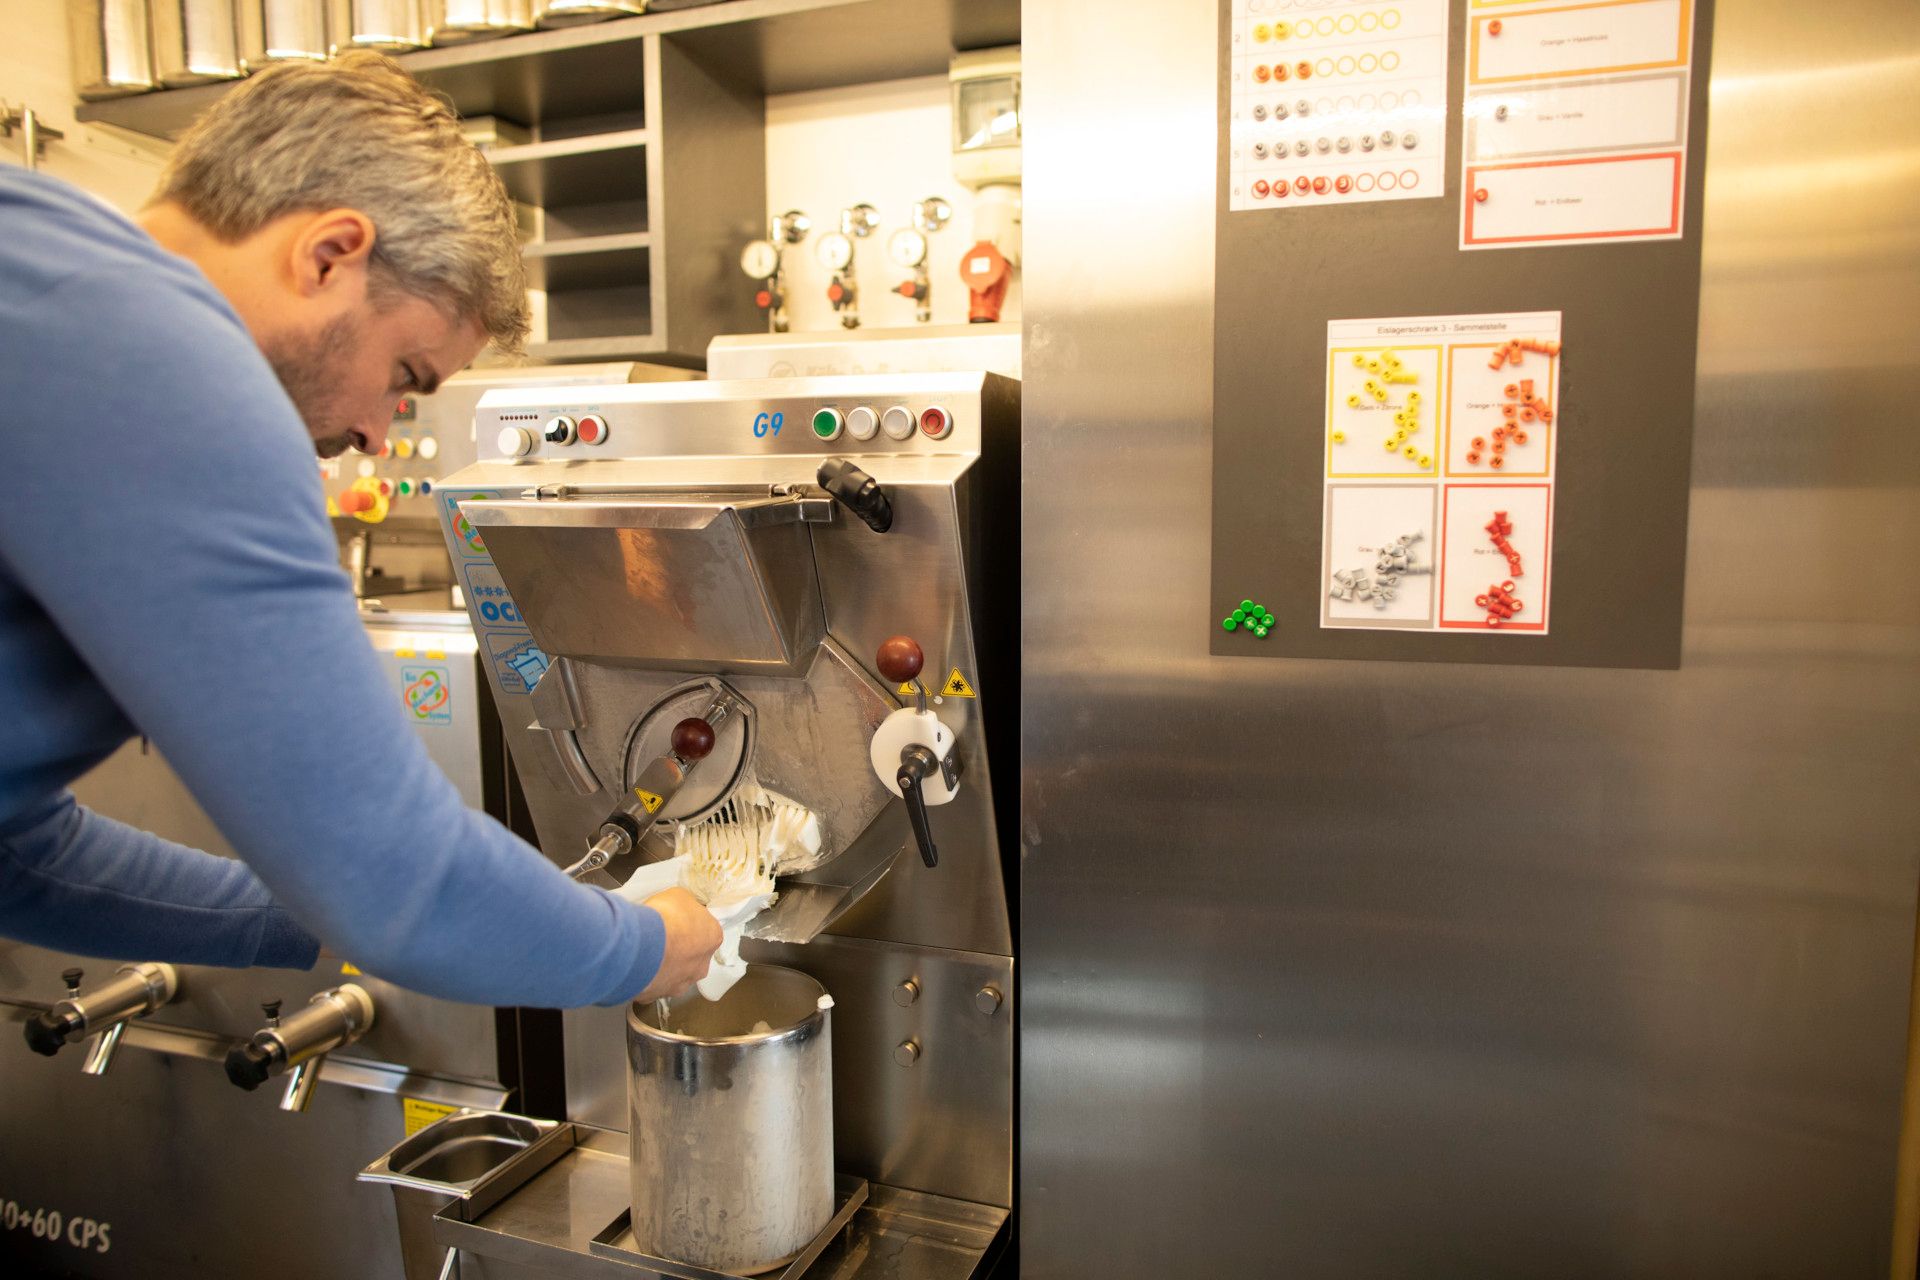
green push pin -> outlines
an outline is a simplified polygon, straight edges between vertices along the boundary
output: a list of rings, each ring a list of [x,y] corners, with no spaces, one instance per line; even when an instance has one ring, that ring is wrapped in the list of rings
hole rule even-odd
[[[1222,620],[1222,624],[1223,629],[1229,632],[1235,631],[1238,625],[1234,617],[1230,616]]]
[[[1232,619],[1237,623],[1246,622],[1250,616],[1249,611],[1242,609],[1235,609],[1231,615]]]
[[[1255,603],[1250,599],[1246,599],[1241,602],[1239,608],[1243,611],[1250,612],[1256,608]]]

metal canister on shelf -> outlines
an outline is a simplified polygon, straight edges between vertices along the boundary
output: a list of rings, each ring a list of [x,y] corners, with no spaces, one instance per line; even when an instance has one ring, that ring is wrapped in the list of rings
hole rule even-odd
[[[557,27],[641,14],[646,10],[646,0],[536,0],[536,16],[538,25],[544,28]]]
[[[427,0],[427,36],[433,45],[446,45],[525,32],[534,29],[533,0]]]
[[[325,0],[240,0],[238,13],[241,60],[243,68],[250,73],[278,61],[320,61],[329,57]]]
[[[75,89],[80,98],[89,102],[151,91],[158,85],[154,75],[151,28],[147,0],[69,0],[69,21]]]
[[[175,88],[239,78],[245,74],[240,58],[235,5],[232,0],[153,0],[151,5],[154,61],[157,79],[164,87]]]
[[[426,47],[427,41],[422,0],[331,0],[329,15],[331,49],[335,55],[356,49],[369,49],[391,53],[405,52]]]

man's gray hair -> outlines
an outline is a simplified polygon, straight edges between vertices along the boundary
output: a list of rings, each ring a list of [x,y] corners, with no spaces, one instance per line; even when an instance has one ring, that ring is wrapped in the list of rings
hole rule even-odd
[[[280,63],[263,70],[224,95],[175,146],[151,203],[176,202],[222,240],[238,241],[286,213],[352,208],[368,216],[376,227],[373,279],[432,302],[460,318],[477,321],[501,350],[518,351],[530,327],[514,205],[485,156],[463,137],[454,111],[384,55],[355,51],[327,63]]]

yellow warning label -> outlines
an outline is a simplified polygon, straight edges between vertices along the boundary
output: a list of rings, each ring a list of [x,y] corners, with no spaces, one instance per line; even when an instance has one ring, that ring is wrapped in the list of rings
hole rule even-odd
[[[403,1118],[405,1135],[410,1137],[439,1119],[454,1113],[456,1107],[413,1098],[403,1098]]]
[[[342,963],[340,972],[344,976],[361,976],[363,972],[350,962]]]
[[[941,691],[944,696],[950,697],[977,698],[977,692],[958,668],[953,668]]]
[[[409,659],[417,656],[416,650],[409,648],[397,648],[394,652],[395,658]]]
[[[641,788],[635,788],[634,793],[649,815],[657,813],[664,804],[664,800],[661,796]]]
[[[898,687],[897,693],[902,696],[914,696],[917,692],[917,686],[915,682],[911,681],[901,683]]]

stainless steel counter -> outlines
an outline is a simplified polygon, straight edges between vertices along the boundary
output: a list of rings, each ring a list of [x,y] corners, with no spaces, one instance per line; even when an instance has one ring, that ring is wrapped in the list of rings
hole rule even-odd
[[[626,1207],[629,1194],[626,1134],[580,1126],[576,1147],[469,1224],[447,1214],[434,1219],[434,1238],[440,1245],[461,1249],[461,1275],[467,1280],[525,1280],[531,1276],[610,1277],[628,1280],[657,1274],[592,1252],[592,1242]],[[873,1184],[865,1203],[805,1274],[808,1280],[965,1280],[976,1273],[1008,1215],[1004,1209]]]

